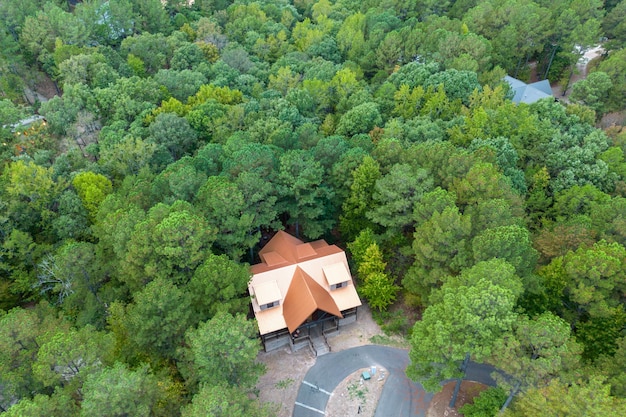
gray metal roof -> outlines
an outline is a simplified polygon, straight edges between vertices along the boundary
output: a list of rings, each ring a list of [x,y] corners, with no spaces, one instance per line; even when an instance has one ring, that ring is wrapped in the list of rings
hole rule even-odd
[[[504,79],[511,87],[511,88],[514,93],[512,100],[515,103],[526,103],[528,104],[533,103],[543,98],[550,97],[552,96],[552,91],[548,80],[544,80],[530,84],[527,84],[522,81],[507,75]]]

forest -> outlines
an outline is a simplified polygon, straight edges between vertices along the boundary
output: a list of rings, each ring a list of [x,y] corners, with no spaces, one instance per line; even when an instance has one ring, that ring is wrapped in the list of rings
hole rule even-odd
[[[494,415],[507,400],[506,417],[626,415],[626,129],[622,127],[626,109],[626,0],[130,0],[4,0],[0,1],[0,413],[8,417],[217,416],[269,417],[274,408],[255,399],[255,385],[265,369],[255,361],[260,345],[249,311],[249,264],[256,263],[261,237],[284,228],[306,240],[322,238],[348,249],[359,292],[388,330],[399,332],[411,342],[408,376],[435,392],[443,379],[462,377],[465,358],[493,365],[507,375],[464,411],[466,417]],[[508,74],[526,82],[548,79],[570,94],[517,105],[503,77]],[[589,64],[589,74],[578,81],[576,65],[585,52],[601,42],[604,53]],[[19,124],[33,114],[46,118],[35,123]]]

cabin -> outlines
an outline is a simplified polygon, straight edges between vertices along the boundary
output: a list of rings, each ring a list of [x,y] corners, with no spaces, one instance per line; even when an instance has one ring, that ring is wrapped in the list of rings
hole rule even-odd
[[[517,104],[522,103],[530,104],[547,97],[553,97],[552,89],[548,80],[544,80],[528,84],[527,84],[522,81],[507,75],[503,78],[509,85],[513,93],[512,101]]]
[[[345,252],[335,245],[329,245],[324,239],[307,243],[283,231],[278,231],[258,253],[262,262],[251,266],[251,278],[249,286],[252,308],[257,321],[260,336],[266,351],[271,351],[288,345],[294,351],[307,346],[319,351],[317,340],[325,341],[326,334],[339,330],[341,326],[356,321],[358,307],[362,305],[355,288],[348,264]]]

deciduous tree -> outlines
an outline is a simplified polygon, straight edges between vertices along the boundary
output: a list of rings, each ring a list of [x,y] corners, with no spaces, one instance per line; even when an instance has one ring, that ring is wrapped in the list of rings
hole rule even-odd
[[[503,415],[509,417],[528,417],[540,415],[556,415],[566,417],[573,417],[585,415],[621,415],[626,413],[626,401],[622,398],[610,396],[610,385],[606,384],[601,376],[593,375],[587,380],[581,380],[571,383],[554,379],[545,387],[530,389],[516,401],[512,407]]]
[[[358,168],[352,172],[353,181],[350,187],[350,194],[342,206],[342,213],[340,217],[340,227],[342,234],[347,240],[353,240],[361,230],[374,227],[373,222],[366,217],[366,213],[374,208],[373,190],[377,180],[381,177],[379,164],[372,157],[366,156]]]
[[[107,195],[112,192],[112,184],[110,180],[104,176],[90,171],[77,174],[72,181],[72,184],[88,212],[91,220],[94,220],[97,214],[100,205]]]

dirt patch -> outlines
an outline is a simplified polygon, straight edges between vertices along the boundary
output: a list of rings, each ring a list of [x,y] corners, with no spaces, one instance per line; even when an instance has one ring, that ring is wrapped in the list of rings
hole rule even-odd
[[[46,101],[52,98],[56,95],[61,95],[59,91],[58,91],[54,82],[47,74],[39,72],[37,77],[35,81],[34,89],[40,101]]]
[[[363,368],[346,378],[337,386],[329,400],[326,410],[326,416],[331,417],[343,417],[351,415],[358,415],[364,417],[373,417],[388,374],[386,369],[382,368],[377,368],[375,374],[368,380],[364,380],[362,376],[363,372],[371,372],[371,368]]]
[[[600,128],[605,129],[614,126],[626,126],[626,110],[618,112],[614,112],[605,114],[600,122]]]
[[[267,366],[267,372],[261,377],[257,386],[259,393],[259,398],[262,402],[273,403],[277,409],[275,417],[291,417],[298,390],[306,373],[314,363],[316,359],[308,349],[302,349],[294,354],[289,347],[272,352],[261,352],[257,359]],[[336,352],[358,346],[372,344],[371,338],[382,334],[381,329],[372,318],[369,308],[364,305],[358,309],[357,321],[342,328],[336,333],[327,338],[332,352]],[[333,410],[333,406],[330,401],[326,411],[328,415],[341,416]]]
[[[257,388],[259,391],[259,398],[262,402],[271,403],[277,408],[275,416],[279,417],[291,417],[298,390],[308,369],[315,363],[315,358],[311,352],[306,348],[292,354],[290,347],[267,353],[263,352],[259,354],[258,360],[267,366],[267,372],[260,378]]]
[[[476,397],[479,393],[488,388],[488,386],[484,384],[472,381],[463,381],[458,395],[455,408],[450,408],[449,404],[456,382],[455,380],[444,385],[443,389],[433,397],[426,415],[428,417],[454,417],[463,416],[458,412],[458,408],[468,403],[472,403],[474,397]]]

